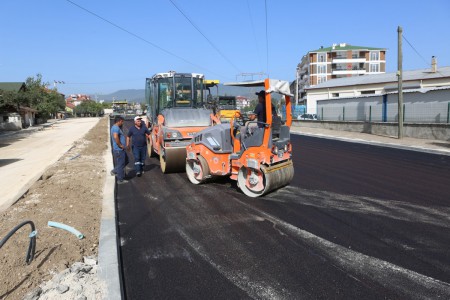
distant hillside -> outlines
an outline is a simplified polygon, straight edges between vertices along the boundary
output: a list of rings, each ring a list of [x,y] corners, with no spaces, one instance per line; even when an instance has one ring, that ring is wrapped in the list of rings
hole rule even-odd
[[[145,90],[143,89],[129,89],[125,90],[120,90],[110,94],[102,95],[97,95],[98,100],[104,100],[108,102],[110,102],[114,100],[127,100],[130,102],[144,102],[145,94]],[[93,97],[92,94],[91,97]]]
[[[98,100],[104,100],[110,102],[114,100],[127,100],[130,102],[144,102],[145,94],[145,89],[128,89],[126,90],[120,90],[110,94],[104,95],[97,95]],[[219,83],[219,95],[234,96],[242,96],[246,97],[250,99],[256,99],[255,93],[262,89],[257,87],[250,88],[230,86],[225,86]],[[215,96],[217,92],[215,87],[211,89],[211,94]],[[91,97],[95,98],[92,94]]]

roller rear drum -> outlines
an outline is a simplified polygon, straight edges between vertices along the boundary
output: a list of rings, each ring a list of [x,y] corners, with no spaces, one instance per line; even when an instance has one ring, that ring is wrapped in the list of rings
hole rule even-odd
[[[181,172],[185,170],[186,156],[186,148],[168,148],[164,149],[160,148],[160,163],[161,169],[163,173],[168,173]]]
[[[269,167],[263,166],[259,170],[245,167],[243,167],[239,170],[238,177],[238,184],[243,193],[250,197],[259,197],[269,192],[289,184],[293,177],[294,171],[292,161],[288,161],[283,163],[275,165]]]

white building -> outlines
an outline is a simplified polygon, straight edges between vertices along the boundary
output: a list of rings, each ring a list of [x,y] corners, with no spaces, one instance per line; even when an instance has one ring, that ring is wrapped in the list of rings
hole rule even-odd
[[[320,100],[345,98],[366,96],[371,95],[382,95],[397,90],[398,84],[397,72],[388,73],[336,79],[324,82],[320,84],[306,88],[307,113],[317,113],[317,101]],[[437,68],[435,62],[433,68],[408,71],[404,71],[402,77],[404,90],[413,89],[436,88],[450,86],[450,67]]]
[[[381,74],[385,72],[386,66],[386,49],[362,46],[355,46],[344,43],[339,43],[326,48],[322,47],[318,49],[310,51],[303,56],[302,60],[297,67],[296,81],[294,82],[291,90],[295,92],[297,88],[297,103],[300,104],[308,105],[306,95],[306,89],[323,83],[333,79],[356,77],[364,75]]]

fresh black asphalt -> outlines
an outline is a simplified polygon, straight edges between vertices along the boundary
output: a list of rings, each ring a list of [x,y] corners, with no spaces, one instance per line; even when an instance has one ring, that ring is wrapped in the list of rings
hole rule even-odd
[[[201,185],[192,185],[184,173],[161,174],[158,159],[148,158],[144,176],[138,178],[130,171],[130,183],[118,186],[116,198],[122,273],[125,299],[381,299],[450,298],[450,199],[450,157],[396,149],[292,135],[294,154],[295,176],[290,185],[260,198],[248,198],[239,191],[232,180],[225,178],[217,182]]]

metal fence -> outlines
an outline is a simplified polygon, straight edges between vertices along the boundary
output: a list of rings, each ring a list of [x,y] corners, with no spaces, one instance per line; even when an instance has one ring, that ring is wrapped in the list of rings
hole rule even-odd
[[[353,121],[376,122],[398,122],[398,93],[390,94],[373,96],[356,98],[343,98],[327,100],[319,100],[317,103],[317,114],[319,120],[332,121]],[[450,123],[450,89],[442,89],[423,92],[424,91],[410,92],[405,92],[403,99],[403,121],[411,123]]]

